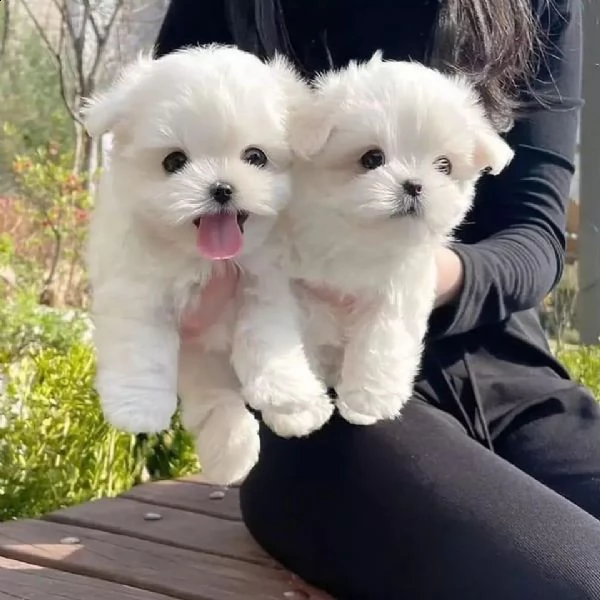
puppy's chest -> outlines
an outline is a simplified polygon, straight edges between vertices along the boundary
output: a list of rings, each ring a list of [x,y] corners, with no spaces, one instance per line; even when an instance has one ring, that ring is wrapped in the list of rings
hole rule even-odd
[[[339,305],[317,298],[298,283],[294,283],[292,288],[300,310],[300,324],[306,344],[313,347],[322,346],[329,346],[339,348],[343,348],[351,337],[356,326],[360,322],[361,312],[357,310],[350,310],[346,305]]]
[[[337,385],[346,345],[351,336],[356,319],[354,315],[343,309],[317,299],[298,286],[294,286],[295,295],[300,309],[300,324],[305,351],[312,369],[330,387]]]
[[[387,244],[357,239],[350,236],[315,239],[308,236],[302,236],[295,240],[291,256],[291,273],[293,279],[300,279],[315,285],[324,285],[345,294],[370,295],[386,289],[393,282],[408,282],[417,278],[422,262],[421,253],[414,250],[409,253],[402,253],[399,242]]]

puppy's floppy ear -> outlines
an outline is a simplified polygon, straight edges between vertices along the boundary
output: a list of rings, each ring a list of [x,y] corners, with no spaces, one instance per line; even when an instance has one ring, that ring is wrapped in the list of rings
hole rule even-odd
[[[290,116],[289,131],[290,144],[293,152],[300,158],[310,160],[320,152],[327,142],[333,130],[334,120],[334,112],[329,102],[318,97],[314,93],[308,100],[295,106]]]
[[[460,91],[465,106],[469,107],[471,124],[475,132],[475,144],[473,160],[474,166],[479,172],[497,175],[505,169],[512,160],[514,155],[513,151],[493,125],[482,105],[482,101],[473,84],[467,76],[460,73],[455,73],[447,76]]]
[[[135,107],[130,106],[130,94],[149,71],[154,61],[150,55],[140,54],[137,59],[122,70],[118,78],[107,91],[86,100],[82,112],[84,124],[90,136],[99,137],[110,131],[114,131],[124,122]]]
[[[481,172],[497,175],[504,170],[513,159],[514,152],[504,139],[486,122],[484,125],[478,128],[476,135],[474,155],[474,159],[475,167]]]
[[[303,102],[297,103],[290,118],[290,141],[293,152],[299,157],[308,160],[312,158],[319,153],[328,141],[335,127],[336,114],[345,98],[344,89],[341,83],[341,72],[331,72],[317,76]]]
[[[269,67],[273,70],[286,97],[288,137],[292,150],[297,156],[308,159],[318,152],[326,140],[328,133],[323,131],[316,106],[316,95],[304,79],[299,74],[287,58],[281,55],[277,55],[268,62]]]
[[[473,83],[468,76],[460,72],[456,72],[445,76],[451,81],[460,95],[461,100],[469,111],[469,120],[475,133],[475,147],[473,153],[473,165],[479,172],[497,175],[503,171],[513,159],[514,153],[512,149],[504,140],[487,115],[480,96],[477,92]]]

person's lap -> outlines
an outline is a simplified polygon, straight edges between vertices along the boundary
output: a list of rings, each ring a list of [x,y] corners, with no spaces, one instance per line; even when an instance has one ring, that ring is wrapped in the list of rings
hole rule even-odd
[[[600,405],[588,390],[574,386],[544,398],[513,418],[510,424],[495,441],[495,450],[499,455],[536,479],[570,500],[600,520]]]
[[[600,418],[592,397],[579,391],[564,400],[550,399],[518,417],[496,441],[496,455],[468,436],[458,419],[418,399],[411,402],[400,420],[367,427],[352,427],[338,418],[306,440],[282,440],[262,427],[262,458],[241,488],[242,513],[250,531],[276,558],[303,577],[331,592],[337,598],[503,600],[507,598],[574,600],[600,598],[600,522],[520,469],[524,469],[566,497],[571,497],[595,515],[600,515]]]

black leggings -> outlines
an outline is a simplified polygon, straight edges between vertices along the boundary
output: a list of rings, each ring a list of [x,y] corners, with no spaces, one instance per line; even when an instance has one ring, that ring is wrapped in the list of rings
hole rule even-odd
[[[538,402],[515,420],[495,442],[495,454],[468,436],[457,418],[416,398],[408,405],[402,420],[355,428],[336,417],[322,430],[303,440],[283,440],[262,428],[262,458],[241,489],[242,510],[247,527],[262,546],[287,567],[339,599],[408,600],[600,600],[600,468],[600,413],[594,399],[584,389],[574,388]]]

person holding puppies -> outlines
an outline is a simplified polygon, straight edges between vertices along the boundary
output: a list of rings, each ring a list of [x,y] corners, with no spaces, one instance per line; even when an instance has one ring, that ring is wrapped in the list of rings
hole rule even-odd
[[[351,424],[337,414],[319,431],[304,439],[284,439],[261,425],[261,458],[241,487],[242,514],[251,533],[278,561],[340,599],[578,600],[600,598],[600,410],[590,392],[575,383],[551,353],[537,316],[537,306],[560,279],[564,263],[565,211],[573,172],[581,94],[581,0],[423,0],[358,2],[354,0],[171,0],[157,43],[157,56],[185,46],[208,43],[233,44],[267,59],[279,52],[289,57],[307,78],[369,58],[380,49],[386,59],[419,61],[449,73],[460,72],[474,84],[489,117],[516,155],[506,169],[497,176],[485,176],[478,187],[473,207],[451,244],[436,253],[436,296],[415,391],[399,418],[368,425]],[[219,318],[220,308],[236,292],[239,274],[229,271],[204,289],[201,311],[189,317],[196,332],[207,328]],[[306,291],[342,310],[356,310],[361,296],[340,298],[333,289],[305,286]]]

